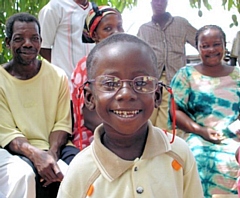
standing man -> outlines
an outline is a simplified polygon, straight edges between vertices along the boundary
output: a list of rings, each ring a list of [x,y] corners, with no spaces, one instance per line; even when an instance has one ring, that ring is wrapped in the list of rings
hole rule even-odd
[[[145,24],[140,27],[137,35],[151,46],[155,52],[157,56],[158,62],[158,69],[160,80],[169,85],[171,80],[177,71],[186,64],[185,45],[188,41],[188,43],[195,47],[195,39],[196,29],[185,19],[181,17],[173,17],[170,13],[166,12],[168,0],[152,0],[151,4],[153,13],[152,19],[153,20]],[[154,125],[163,129],[168,129],[167,125],[168,115],[168,92],[163,88],[163,96],[161,104],[157,109],[155,109],[150,119]]]
[[[39,13],[39,21],[42,29],[41,33],[43,41],[41,47],[40,55],[46,59],[50,62],[58,66],[63,69],[66,73],[68,77],[69,81],[69,85],[71,84],[70,79],[73,71],[79,60],[83,57],[88,54],[93,45],[82,44],[82,35],[85,19],[88,13],[92,6],[87,0],[50,0],[49,3],[42,8]]]
[[[70,163],[72,159],[80,150],[73,146],[69,140],[71,133],[70,96],[67,78],[65,73],[62,69],[51,64],[45,60],[38,60],[37,57],[39,53],[42,39],[40,35],[40,25],[37,19],[33,16],[27,13],[19,13],[12,16],[7,20],[6,27],[6,45],[11,51],[14,58],[0,67],[0,147],[6,149],[9,154],[20,157],[19,159],[28,163],[30,174],[27,175],[26,170],[19,170],[20,166],[17,160],[12,160],[11,164],[7,163],[4,165],[8,167],[15,165],[15,169],[31,178],[22,179],[22,182],[31,182],[33,177],[36,181],[36,190],[33,195],[27,196],[33,198],[54,198],[57,194],[59,183],[63,178],[63,173],[60,168],[58,163],[59,159],[63,160],[66,164]],[[12,182],[10,177],[6,177],[5,183]],[[11,158],[6,155],[6,160]],[[35,174],[31,174],[33,169]],[[20,195],[13,197],[22,197]],[[25,178],[19,176],[17,178]],[[27,164],[22,164],[22,167]]]

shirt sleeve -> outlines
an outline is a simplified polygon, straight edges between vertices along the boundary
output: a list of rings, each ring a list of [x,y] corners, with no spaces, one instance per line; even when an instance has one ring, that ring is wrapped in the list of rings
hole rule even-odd
[[[68,83],[68,79],[65,73],[63,74],[61,85],[59,89],[58,106],[55,121],[55,123],[52,131],[63,130],[71,134],[72,133],[71,126],[71,122],[70,97],[70,93]]]
[[[52,47],[54,44],[55,35],[57,34],[58,27],[60,23],[61,19],[61,9],[58,4],[53,4],[52,5],[51,0],[48,4],[41,9],[38,16],[40,25],[41,27],[42,45],[40,46],[43,48],[48,48],[46,49],[52,48]]]
[[[0,132],[1,130],[0,137],[0,146],[3,148],[8,144],[14,139],[18,137],[24,137],[24,136],[20,130],[18,128],[15,122],[14,121],[13,115],[11,111],[5,96],[3,89],[0,89],[0,107],[1,111],[0,116]],[[14,95],[13,97],[15,97]]]
[[[196,44],[195,40],[197,29],[194,27],[187,21],[186,28],[187,33],[186,35],[186,39],[189,44],[195,48],[196,48]]]

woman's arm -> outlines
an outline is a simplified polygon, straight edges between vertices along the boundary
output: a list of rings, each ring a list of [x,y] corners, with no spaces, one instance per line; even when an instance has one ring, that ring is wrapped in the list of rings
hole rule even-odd
[[[192,133],[199,135],[206,140],[215,143],[219,143],[224,139],[222,135],[213,129],[201,126],[192,120],[186,113],[179,109],[178,105],[175,104],[176,110],[176,125],[182,130],[189,133],[191,132]],[[173,116],[173,112],[171,110],[170,113],[171,117]]]

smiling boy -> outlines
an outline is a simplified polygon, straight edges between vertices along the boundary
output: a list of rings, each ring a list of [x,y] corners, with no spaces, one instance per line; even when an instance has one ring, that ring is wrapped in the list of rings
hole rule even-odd
[[[153,127],[148,120],[151,115],[154,108],[158,106],[161,100],[161,89],[158,84],[157,60],[153,51],[147,44],[136,37],[128,34],[119,33],[105,39],[95,47],[90,53],[87,60],[87,68],[88,80],[85,87],[85,105],[91,110],[95,109],[104,122],[94,131],[94,140],[92,144],[77,155],[70,165],[68,172],[61,184],[58,196],[60,198],[86,197],[97,198],[115,197],[124,198],[142,197],[149,198],[155,197],[174,198],[181,197],[198,198],[203,197],[202,190],[194,158],[188,147],[184,141],[176,137],[175,141],[171,144],[169,143],[172,137],[172,134],[165,134],[161,129]]]

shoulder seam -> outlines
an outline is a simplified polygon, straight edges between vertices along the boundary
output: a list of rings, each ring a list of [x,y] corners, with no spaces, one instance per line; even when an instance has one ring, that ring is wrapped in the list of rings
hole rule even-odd
[[[170,152],[169,150],[166,154],[173,158],[173,159],[177,160],[177,161],[182,167],[184,171],[185,169],[185,167],[183,159],[176,153],[170,150]]]

